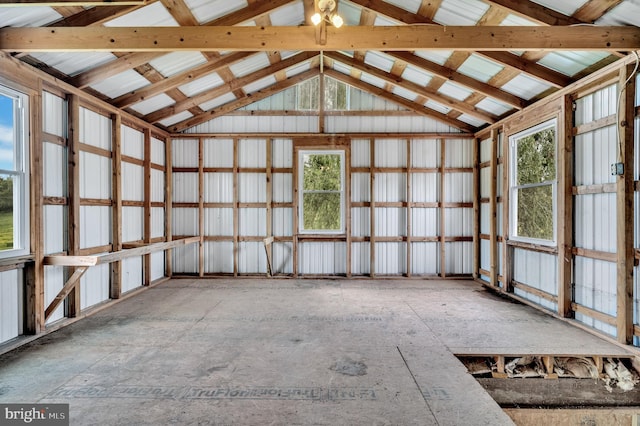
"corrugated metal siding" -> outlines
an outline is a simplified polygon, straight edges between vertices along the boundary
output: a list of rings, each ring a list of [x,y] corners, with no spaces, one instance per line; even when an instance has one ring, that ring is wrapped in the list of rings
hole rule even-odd
[[[233,209],[229,208],[208,208],[204,210],[204,216],[205,236],[233,236]]]
[[[122,214],[123,219],[122,224],[122,242],[139,241],[144,239],[143,228],[143,223],[144,209],[140,207],[122,207]]]
[[[198,235],[198,210],[195,208],[181,208],[177,209],[174,209],[172,217],[172,229],[174,235],[180,235],[193,236]]]
[[[66,152],[65,148],[56,144],[44,142],[43,145],[43,157],[45,160],[43,163],[43,196],[62,197],[66,195],[66,186],[64,183],[66,180]]]
[[[238,131],[249,133],[263,132],[308,133],[318,131],[318,121],[317,117],[309,116],[254,116],[250,117],[242,116],[223,116],[191,128],[184,133],[238,133]]]
[[[45,205],[43,209],[44,241],[44,254],[62,253],[65,249],[65,241],[67,241],[65,207],[63,206],[59,206]]]
[[[51,7],[44,7],[33,6],[22,8],[14,7],[0,7],[0,21],[3,27],[21,27],[44,26],[59,20],[63,17]]]
[[[377,243],[375,250],[375,273],[382,275],[397,275],[406,273],[406,268],[407,264],[406,259],[407,254],[406,249],[406,243],[398,242],[387,242],[383,243]]]
[[[164,236],[164,223],[165,219],[164,208],[153,207],[151,210],[151,238],[156,238]]]
[[[453,243],[445,243],[445,263],[446,273],[451,274],[470,274],[473,269],[473,242],[455,242]]]
[[[366,275],[370,274],[370,243],[352,243],[352,259],[351,266],[352,274],[357,275]]]
[[[165,177],[164,171],[162,171],[155,169],[151,169],[151,202],[164,202],[164,195],[165,187],[164,183]]]
[[[233,202],[233,173],[204,173],[204,202]]]
[[[293,260],[292,253],[293,251],[291,243],[276,242],[272,244],[272,273],[277,274],[293,274],[293,265],[292,267]]]
[[[143,281],[143,262],[141,256],[125,258],[122,262],[122,292],[125,293],[141,286]]]
[[[109,299],[109,291],[110,265],[105,264],[89,267],[81,279],[80,287],[81,309],[83,310],[93,306]]]
[[[79,138],[80,142],[107,150],[111,150],[111,142],[112,138],[111,133],[111,121],[109,118],[82,107],[80,109],[80,127]]]
[[[264,140],[256,139],[241,139],[238,143],[238,163],[239,167],[254,168],[262,168],[266,167],[266,143]]]
[[[111,159],[109,158],[86,152],[80,151],[80,197],[84,198],[107,199],[111,198],[111,181],[112,177],[111,170]]]
[[[376,219],[375,224],[375,232],[376,236],[406,236],[407,222],[406,213],[406,209],[402,208],[386,207],[375,207],[375,214]]]
[[[67,113],[66,109],[67,107],[65,99],[45,91],[43,91],[43,109],[42,113],[43,117],[43,131],[61,137],[66,137],[66,125],[65,127]]]
[[[513,252],[513,259],[514,265],[513,276],[515,280],[553,295],[557,295],[557,279],[558,275],[557,270],[557,256],[544,253],[534,252],[516,248]],[[539,297],[516,289],[517,294],[546,308],[553,310],[557,310],[557,305]]]
[[[440,132],[451,132],[458,133],[459,130],[434,119],[421,116],[408,116],[380,117],[364,116],[360,117],[356,116],[328,116],[326,119],[325,131],[330,133],[371,132],[379,133],[390,132],[413,132],[417,133]],[[314,119],[317,125],[317,118]]]
[[[204,242],[204,252],[205,262],[204,269],[205,273],[233,273],[234,266],[233,255],[233,242]],[[190,267],[193,265],[184,265]],[[174,262],[176,258],[174,255]],[[186,252],[185,255],[189,255]]]
[[[351,167],[370,167],[370,141],[367,139],[355,139],[351,141]]]
[[[394,173],[377,173],[375,179],[374,188],[375,200],[379,202],[393,202],[406,201],[406,181],[407,177],[406,174]]]
[[[234,164],[233,158],[234,152],[233,143],[233,139],[205,139],[203,142],[204,157],[203,162],[204,167],[222,167],[231,168]],[[194,149],[197,149],[197,145],[195,146],[191,146],[180,154],[183,156],[188,155],[194,155]],[[193,163],[193,158],[186,160],[181,157],[180,161],[182,165],[184,162]],[[198,167],[196,163],[194,167]]]
[[[238,176],[238,196],[239,202],[266,202],[266,175],[263,173],[240,173]]]
[[[121,150],[123,155],[133,157],[142,160],[144,159],[144,134],[138,130],[125,126],[121,126]]]
[[[22,334],[23,307],[23,286],[22,269],[16,269],[7,271],[0,272],[0,343],[10,340]]]
[[[411,208],[412,223],[411,236],[417,237],[424,236],[437,236],[439,233],[439,209],[433,208]]]
[[[415,168],[434,168],[438,166],[440,161],[440,142],[434,139],[415,139],[411,141],[411,166]]]
[[[608,262],[576,256],[574,261],[575,287],[575,302],[600,312],[615,316],[616,312],[616,264]],[[613,336],[617,335],[615,327],[609,325],[580,314],[576,312],[576,319],[581,322]]]
[[[157,252],[151,254],[151,280],[154,281],[165,277],[165,252]]]
[[[439,273],[440,261],[440,252],[438,243],[413,242],[415,243],[411,243],[411,273],[421,275],[433,275]],[[427,259],[430,261],[425,261]]]
[[[173,203],[198,203],[198,177],[197,173],[173,173]],[[205,189],[206,187],[206,179],[205,181]]]
[[[238,230],[240,236],[266,236],[266,209],[260,208],[241,208],[238,212]]]
[[[370,189],[370,173],[352,173],[351,178],[351,198],[352,202],[369,202],[371,198]]]
[[[406,140],[390,139],[377,139],[375,142],[375,167],[406,167],[407,160],[406,145]]]
[[[165,164],[165,142],[156,138],[152,137],[151,140],[151,161],[152,163],[164,166]]]
[[[198,261],[199,257],[197,244],[191,244],[183,247],[179,247],[172,250],[172,258],[173,272],[178,274],[181,273],[189,273],[193,274],[198,272]],[[212,257],[214,260],[218,258],[219,253],[212,254],[207,252],[207,244],[214,244],[212,243],[205,243],[205,259],[210,260]],[[233,250],[229,250],[229,254],[233,252]]]
[[[240,242],[238,246],[238,272],[242,274],[266,273],[267,269],[266,264],[266,256],[263,243],[261,242]]]
[[[292,175],[291,173],[274,173],[272,176],[273,186],[272,184],[273,197],[272,202],[282,202],[289,203],[293,201],[293,197],[292,188],[293,188]]]
[[[342,274],[346,273],[346,244],[342,242],[305,242],[298,245],[300,251],[299,256],[300,266],[299,273],[305,275],[311,275]]]
[[[52,302],[64,285],[65,281],[64,267],[52,266],[47,266],[44,270],[45,283],[44,296],[44,305],[47,306]],[[47,324],[52,323],[64,317],[64,304],[61,304],[50,316],[47,320]]]
[[[111,240],[111,208],[100,206],[80,206],[80,248],[87,248],[101,246],[109,244]]]

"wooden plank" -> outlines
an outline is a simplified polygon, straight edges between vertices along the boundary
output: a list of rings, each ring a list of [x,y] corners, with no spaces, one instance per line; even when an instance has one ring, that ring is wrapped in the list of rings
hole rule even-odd
[[[172,222],[173,204],[172,202],[173,196],[172,151],[172,146],[173,140],[170,138],[165,141],[165,185],[164,194],[165,206],[164,215],[165,219],[164,226],[166,241],[170,243],[173,239]],[[173,274],[172,266],[173,262],[172,255],[172,250],[168,249],[165,254],[165,273],[167,277],[171,278]]]
[[[67,198],[65,197],[56,197],[44,196],[46,197],[42,197],[42,204],[45,205],[58,205],[63,206],[67,205]]]
[[[370,218],[370,277],[375,278],[375,266],[376,242],[375,221],[376,217],[375,210],[376,206],[375,187],[375,157],[376,159],[375,150],[375,138],[369,138],[370,150],[370,169],[371,167],[370,176]]]
[[[234,206],[233,213],[233,273],[234,277],[238,277],[238,260],[239,244],[238,240],[239,232],[239,188],[238,183],[239,143],[239,138],[233,138],[233,189],[233,202]]]
[[[574,137],[573,133],[574,117],[573,109],[574,101],[571,96],[567,95],[563,97],[563,106],[558,118],[559,124],[557,134],[558,165],[557,178],[558,182],[557,197],[557,224],[558,276],[558,299],[557,312],[560,317],[572,317],[571,307],[572,297],[573,233],[573,182],[574,172],[573,168],[574,156]]]
[[[444,278],[446,275],[446,253],[445,234],[446,210],[444,206],[445,202],[445,177],[446,147],[444,138],[439,140],[440,152],[440,164],[439,168],[440,180],[439,184],[440,200],[440,206],[439,210],[440,218],[440,244],[439,242],[440,250],[440,276]]]
[[[59,27],[54,31],[45,27],[26,28],[12,27],[0,29],[0,49],[6,52],[36,52],[59,51],[61,46],[67,51],[138,52],[157,52],[195,50],[204,52],[221,51],[276,51],[287,50],[296,51],[323,50],[330,51],[373,50],[410,51],[427,48],[438,50],[479,51],[501,52],[531,50],[539,51],[574,50],[631,51],[640,49],[640,32],[636,27],[592,26],[568,27],[474,26],[405,25],[401,26],[375,26],[371,27],[345,26],[338,29],[331,26],[326,28],[326,43],[321,45],[316,42],[316,28],[304,26],[278,27],[210,26],[152,27]]]
[[[151,136],[150,129],[146,128],[143,132],[144,140],[143,154],[144,154],[143,166],[144,170],[144,179],[143,194],[144,198],[143,209],[143,215],[144,221],[143,225],[144,237],[144,242],[148,244],[151,239],[151,169],[150,165],[151,161]],[[143,281],[143,286],[149,286],[151,283],[151,255],[149,254],[144,256],[143,261],[143,272],[144,276]]]
[[[57,256],[44,256],[43,261],[43,265],[62,266],[87,266],[85,267],[93,266],[97,264],[97,256]]]
[[[201,238],[198,247],[198,269],[200,278],[204,277],[205,266],[204,247],[204,243],[203,238],[205,234],[205,227],[204,222],[205,218],[204,209],[204,170],[203,172],[204,164],[204,139],[199,137],[198,142],[198,233]]]
[[[596,250],[592,250],[581,248],[574,247],[572,250],[572,254],[576,256],[586,257],[587,258],[601,260],[611,262],[617,262],[618,257],[616,253],[605,252]]]
[[[529,243],[521,241],[511,240],[507,240],[507,246],[513,248],[517,248],[525,250],[543,253],[554,254],[558,253],[557,247],[538,244]]]
[[[67,168],[68,192],[68,251],[69,255],[75,255],[79,254],[80,246],[80,142],[79,138],[80,130],[80,98],[76,95],[68,95],[68,152],[67,156],[68,162]],[[69,298],[67,306],[67,317],[75,317],[79,314],[81,309],[80,288],[73,285],[69,287]],[[78,274],[78,279],[82,276],[84,270]],[[72,277],[76,274],[72,271]]]
[[[77,284],[79,283],[82,276],[86,271],[89,268],[85,266],[81,266],[76,268],[56,297],[53,300],[46,309],[44,314],[45,322],[64,300],[67,296],[71,296],[70,292],[71,293],[78,288]]]
[[[190,237],[159,243],[155,243],[136,248],[129,249],[111,253],[103,254],[97,256],[97,265],[109,263],[131,257],[141,256],[159,251],[166,250],[177,247],[194,243],[199,242],[200,237]]]
[[[590,132],[606,127],[616,124],[616,118],[615,113],[606,117],[601,118],[590,122],[579,125],[572,129],[572,134],[575,136]]]
[[[104,157],[111,158],[112,154],[111,151],[101,148],[89,144],[83,143],[79,143],[79,147],[80,151],[89,153]]]
[[[612,326],[616,326],[617,321],[615,317],[595,310],[573,302],[571,304],[571,309],[575,312],[605,323]]]
[[[411,277],[412,240],[412,192],[411,180],[412,164],[412,155],[411,153],[412,139],[406,139],[406,161],[407,171],[405,175],[406,183],[405,192],[406,190],[406,202],[407,200],[406,213],[407,227],[406,234],[407,238],[406,247],[406,276]]]
[[[292,216],[293,226],[292,249],[292,265],[294,278],[298,278],[298,249],[299,227],[299,179],[298,175],[300,166],[299,161],[299,152],[298,141],[296,138],[293,142],[293,172],[292,176],[293,186],[293,201]]]
[[[554,303],[558,301],[558,297],[542,290],[533,287],[515,280],[512,280],[513,287],[542,298],[549,301],[554,302]]]
[[[491,134],[490,183],[490,197],[489,213],[490,235],[490,283],[495,287],[499,287],[499,283],[497,279],[498,275],[498,260],[497,223],[497,197],[498,199],[497,186],[498,170],[497,166],[499,135],[497,129],[492,129]]]
[[[474,216],[473,231],[473,248],[473,278],[478,279],[481,273],[481,252],[480,215],[480,205],[482,201],[480,189],[480,168],[482,167],[480,161],[480,147],[481,139],[475,138],[473,144],[473,162],[474,166],[473,171],[473,212]]]
[[[143,160],[125,155],[121,155],[121,159],[124,163],[125,162],[137,165],[137,166],[144,167],[144,160]]]
[[[351,225],[352,221],[351,202],[351,146],[349,145],[345,150],[345,180],[344,184],[345,196],[344,194],[345,200],[344,204],[346,243],[346,276],[351,278],[352,260]]]
[[[620,69],[619,86],[624,91],[620,97],[619,108],[620,113],[619,136],[619,161],[623,162],[624,174],[616,177],[616,239],[617,243],[616,250],[618,255],[616,285],[617,313],[616,320],[617,340],[624,344],[632,344],[633,336],[633,312],[634,296],[633,291],[634,247],[634,185],[633,181],[634,167],[634,134],[636,79],[634,77],[634,69],[632,65],[628,65]]]
[[[110,199],[97,199],[81,198],[80,201],[80,206],[103,206],[110,207],[113,205],[113,201]]]
[[[502,177],[502,235],[503,239],[502,250],[502,273],[503,277],[502,288],[502,292],[512,292],[513,290],[511,283],[512,273],[512,251],[509,245],[510,227],[510,217],[509,213],[510,209],[510,198],[509,194],[510,186],[510,172],[509,168],[511,160],[510,153],[510,143],[503,127],[502,132],[505,136],[505,140],[503,140],[501,156],[503,160]]]
[[[616,193],[616,183],[610,183],[608,184],[598,184],[588,185],[574,186],[572,189],[572,195],[582,195],[595,194]]]
[[[273,233],[273,210],[272,206],[273,200],[273,180],[272,172],[273,158],[272,138],[267,138],[265,142],[266,156],[265,162],[266,168],[266,233],[267,239],[271,237],[271,242],[267,244],[265,238],[265,253],[267,258],[268,276],[272,276],[273,272],[271,268]]]

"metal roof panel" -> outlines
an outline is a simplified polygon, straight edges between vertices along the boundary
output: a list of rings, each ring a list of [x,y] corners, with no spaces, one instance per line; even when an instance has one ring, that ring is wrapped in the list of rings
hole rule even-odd
[[[112,99],[131,91],[139,89],[150,84],[148,80],[147,80],[134,70],[131,69],[124,72],[120,73],[91,86],[94,89]]]
[[[296,26],[305,23],[304,6],[302,2],[295,2],[275,10],[269,15],[272,26]]]
[[[373,66],[386,72],[390,72],[394,64],[395,60],[387,55],[383,53],[374,51],[368,51],[365,56],[364,62],[369,65]]]
[[[627,25],[640,26],[640,3],[636,0],[629,1],[624,1],[612,9],[595,22],[600,25]]]
[[[502,26],[537,26],[541,25],[533,21],[514,14],[510,14],[499,24]]]
[[[524,74],[520,74],[505,84],[501,88],[506,91],[522,98],[529,100],[541,93],[549,89],[551,86],[541,81],[528,76]]]
[[[247,0],[184,0],[185,4],[190,8],[192,13],[199,23],[203,24],[221,17],[230,13],[248,6]]]
[[[107,63],[116,59],[113,54],[106,52],[45,52],[47,53],[33,52],[31,56],[53,68],[54,68],[69,76],[73,76],[80,74],[93,68]]]
[[[443,51],[437,50],[433,51],[423,50],[418,50],[414,52],[415,55],[443,66],[452,54],[452,51]]]
[[[200,108],[206,111],[210,110],[227,103],[235,100],[236,98],[233,93],[230,92],[223,95],[200,105],[199,104]]]
[[[261,52],[229,66],[230,71],[231,70],[235,77],[241,77],[249,74],[256,71],[270,66],[268,55],[264,52]]]
[[[455,25],[459,26],[468,25],[475,25],[486,13],[490,6],[487,4],[479,0],[443,0],[434,17],[434,21],[443,25]]]
[[[170,13],[169,13],[161,2],[155,2],[109,21],[103,25],[107,27],[138,27],[167,26],[180,26],[177,22]]]
[[[193,117],[192,113],[188,111],[184,111],[180,113],[167,118],[158,122],[160,124],[167,127],[182,121]]]
[[[426,86],[432,78],[433,76],[419,68],[412,65],[408,65],[405,69],[402,74],[402,78],[406,80],[422,86]]]
[[[51,7],[38,7],[34,6],[30,7],[0,7],[0,27],[31,27],[44,26],[62,18],[62,16]]]
[[[422,3],[422,0],[384,0],[385,2],[406,10],[413,13],[417,13]]]
[[[348,2],[340,2],[337,9],[339,14],[343,19],[345,25],[350,26],[354,26],[359,25],[361,14],[363,9]]]
[[[395,86],[392,92],[393,93],[406,99],[413,101],[417,98],[417,94],[400,86]]]
[[[163,93],[155,96],[133,105],[130,108],[144,115],[150,114],[150,113],[161,109],[168,106],[175,104],[176,102],[174,99]]]
[[[572,16],[577,10],[587,2],[587,0],[564,0],[560,1],[556,0],[531,0],[535,3],[539,4],[543,6],[561,13],[568,16]]]
[[[488,124],[487,123],[474,117],[470,116],[466,114],[463,114],[456,118],[475,127],[479,127],[483,125]]]
[[[189,97],[194,95],[219,86],[224,84],[224,80],[216,73],[212,73],[197,79],[189,83],[179,86],[179,90]]]
[[[486,83],[488,81],[497,74],[504,69],[504,66],[497,63],[474,54],[473,54],[456,70],[459,72],[475,79]]]
[[[270,86],[276,83],[276,79],[275,76],[271,75],[251,83],[243,87],[244,93],[252,93]]]
[[[477,108],[490,113],[494,115],[499,116],[513,109],[512,107],[506,104],[489,97],[486,97],[479,102],[475,105]]]
[[[439,93],[443,94],[458,100],[462,101],[469,97],[473,92],[461,86],[456,84],[449,81],[446,81],[438,90]]]
[[[451,108],[445,106],[437,102],[430,100],[429,100],[423,105],[426,107],[444,114],[446,114],[451,111]]]
[[[584,69],[594,64],[608,56],[608,52],[588,51],[560,51],[558,52],[550,52],[537,62],[538,63],[552,69],[560,72],[569,76],[573,76]]]
[[[152,66],[165,77],[169,77],[197,66],[206,62],[206,60],[200,52],[184,52],[180,51],[171,53],[152,60],[148,63]]]

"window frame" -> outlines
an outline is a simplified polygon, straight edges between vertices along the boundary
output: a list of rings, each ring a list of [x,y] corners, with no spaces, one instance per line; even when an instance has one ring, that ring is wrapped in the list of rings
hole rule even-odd
[[[345,234],[346,227],[345,220],[346,191],[345,187],[346,171],[345,161],[346,157],[346,150],[342,149],[303,148],[298,150],[298,183],[298,205],[297,209],[298,217],[298,233],[308,235],[340,235]],[[305,229],[304,224],[304,193],[318,193],[318,191],[304,191],[304,155],[340,155],[340,161],[340,229],[336,230],[321,230]],[[325,192],[335,193],[339,191],[327,191]]]
[[[29,202],[30,198],[29,185],[29,95],[0,83],[0,95],[13,99],[13,118],[14,170],[0,169],[0,175],[8,175],[12,177],[14,183],[13,194],[13,219],[14,245],[13,249],[0,250],[0,259],[3,259],[30,254],[30,240],[29,236],[30,226],[30,217]]]
[[[557,246],[557,221],[558,201],[557,197],[558,177],[558,122],[557,118],[553,118],[509,136],[510,167],[509,186],[509,206],[510,210],[509,219],[509,232],[511,240],[546,246]],[[555,180],[531,184],[516,185],[518,170],[518,141],[522,139],[548,129],[554,129],[554,148]],[[551,187],[552,193],[553,236],[551,240],[518,235],[518,190],[522,189],[531,188],[547,187]]]

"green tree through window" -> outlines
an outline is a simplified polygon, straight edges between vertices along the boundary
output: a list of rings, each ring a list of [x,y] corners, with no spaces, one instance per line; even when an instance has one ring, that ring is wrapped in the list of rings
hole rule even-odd
[[[512,182],[512,207],[515,220],[511,230],[514,236],[551,242],[555,241],[555,197],[556,175],[556,131],[555,122],[546,123],[512,137],[512,146],[514,170]]]
[[[301,203],[302,229],[307,232],[341,232],[343,227],[342,221],[343,189],[343,170],[344,154],[340,151],[317,152],[301,151],[302,180]]]

